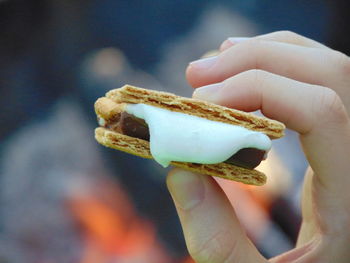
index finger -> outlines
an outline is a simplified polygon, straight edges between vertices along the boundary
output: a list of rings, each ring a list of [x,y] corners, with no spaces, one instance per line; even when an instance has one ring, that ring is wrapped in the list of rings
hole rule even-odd
[[[287,43],[254,39],[249,39],[248,41],[235,45],[216,56],[191,62],[186,70],[186,77],[191,86],[198,87],[222,81],[232,76],[251,69],[259,69],[300,81],[312,84],[332,87],[336,83],[340,82],[339,78],[340,72],[344,72],[348,68],[349,61],[347,57],[339,52],[316,48],[312,48],[295,45]]]
[[[266,34],[260,35],[250,38],[239,38],[231,37],[227,39],[222,43],[220,47],[220,51],[223,51],[229,48],[235,44],[236,44],[249,39],[255,39],[269,41],[273,41],[286,43],[306,47],[316,48],[329,49],[329,48],[321,43],[293,32],[289,31],[276,31],[278,32],[274,32]]]

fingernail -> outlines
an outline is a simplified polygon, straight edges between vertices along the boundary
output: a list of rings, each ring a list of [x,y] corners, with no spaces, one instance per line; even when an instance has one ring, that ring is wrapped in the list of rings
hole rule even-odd
[[[208,69],[213,66],[216,62],[218,57],[216,56],[213,56],[209,57],[194,61],[190,63],[190,66],[192,66],[199,69]]]
[[[237,44],[245,41],[251,38],[247,37],[231,37],[227,39],[229,41],[233,44]]]
[[[219,96],[218,97],[220,88],[221,90],[222,84],[223,83],[217,83],[213,84],[205,86],[195,89],[195,90],[193,94],[193,98],[199,99],[212,102],[216,102],[218,100]]]
[[[193,208],[199,204],[204,198],[204,185],[200,177],[202,175],[195,174],[187,171],[179,170],[173,170],[169,176],[167,182],[168,188],[173,198],[176,205],[185,210],[189,210]]]

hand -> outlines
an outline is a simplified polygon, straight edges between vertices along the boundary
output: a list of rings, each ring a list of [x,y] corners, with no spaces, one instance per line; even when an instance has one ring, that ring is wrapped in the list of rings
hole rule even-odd
[[[307,173],[305,179],[302,200],[302,211],[303,221],[296,248],[267,261],[257,250],[247,237],[240,225],[234,211],[222,190],[211,177],[189,173],[178,169],[171,171],[167,179],[167,184],[175,203],[183,229],[188,250],[196,262],[240,262],[296,262],[300,263],[323,262],[350,262],[350,134],[350,59],[342,54],[314,41],[290,32],[277,32],[245,40],[225,41],[221,46],[219,56],[192,62],[187,69],[188,82],[196,89],[193,96],[222,105],[246,111],[252,111],[260,109],[265,116],[285,123],[287,127],[299,133],[303,149],[311,167]]]

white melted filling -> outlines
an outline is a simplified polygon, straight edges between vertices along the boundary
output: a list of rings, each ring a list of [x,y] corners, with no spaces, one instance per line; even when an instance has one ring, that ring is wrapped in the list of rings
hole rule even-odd
[[[246,148],[255,148],[261,150],[268,151],[271,147],[271,140],[263,133],[251,131],[245,128],[220,122],[210,120],[178,112],[174,112],[160,108],[144,104],[128,104],[126,108],[126,112],[144,120],[148,124],[150,133],[150,148],[153,158],[164,167],[167,167],[171,161],[189,162],[207,164],[212,164],[224,162],[241,149]]]

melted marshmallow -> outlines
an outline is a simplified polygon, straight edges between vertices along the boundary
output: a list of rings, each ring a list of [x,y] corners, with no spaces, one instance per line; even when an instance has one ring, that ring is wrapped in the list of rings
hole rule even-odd
[[[241,149],[246,148],[255,148],[261,150],[268,151],[271,147],[271,140],[263,133],[251,131],[243,127],[228,124],[210,120],[182,113],[169,111],[164,109],[143,104],[128,104],[126,110],[128,113],[145,120],[149,127],[150,135],[150,148],[153,158],[160,164],[166,168],[172,161],[189,162],[207,164],[212,164],[224,162]]]

